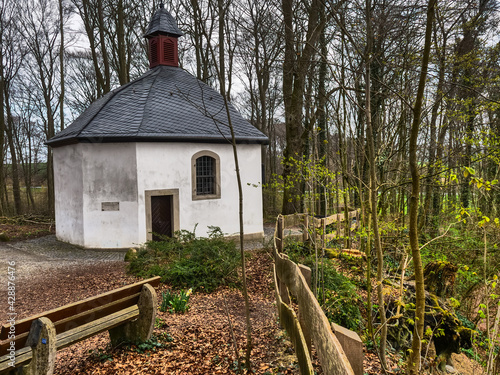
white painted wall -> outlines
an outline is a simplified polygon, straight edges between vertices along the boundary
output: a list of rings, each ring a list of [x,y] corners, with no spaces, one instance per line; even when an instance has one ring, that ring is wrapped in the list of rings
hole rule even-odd
[[[58,239],[62,241],[84,246],[84,229],[83,206],[83,198],[82,149],[80,144],[76,144],[60,147],[53,149],[54,176],[55,206],[56,234]]]
[[[145,190],[179,189],[179,211],[180,229],[192,231],[197,223],[196,235],[207,236],[209,226],[219,226],[226,235],[239,234],[238,207],[238,192],[233,155],[231,146],[223,144],[165,143],[97,143],[68,145],[54,149],[55,184],[56,194],[56,229],[58,239],[91,248],[122,248],[140,245],[146,241]],[[262,234],[263,230],[261,181],[261,145],[238,145],[238,149],[244,196],[244,234]],[[221,199],[192,200],[191,159],[194,154],[204,149],[219,154],[221,173]],[[119,202],[119,211],[102,211],[102,202]]]
[[[135,143],[97,143],[95,144],[80,144],[83,150],[84,159],[83,168],[83,193],[85,248],[123,248],[138,245],[137,198],[137,169]],[[102,202],[119,202],[119,211],[102,211]]]
[[[196,233],[199,236],[206,236],[208,232],[208,226],[219,226],[225,234],[230,235],[239,233],[238,209],[238,192],[234,160],[231,146],[223,144],[183,143],[137,143],[138,190],[139,196],[139,238],[141,242],[146,241],[145,191],[150,190],[173,189],[179,189],[179,209],[180,229],[192,231],[197,223]],[[244,195],[244,228],[245,234],[263,233],[261,178],[261,145],[238,145],[238,150],[240,161]],[[221,199],[192,200],[191,159],[194,154],[203,150],[211,151],[219,155],[221,172]]]

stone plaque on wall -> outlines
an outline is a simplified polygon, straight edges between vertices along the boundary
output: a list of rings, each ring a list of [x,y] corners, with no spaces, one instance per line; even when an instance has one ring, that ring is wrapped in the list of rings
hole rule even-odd
[[[119,202],[102,202],[101,205],[101,210],[104,211],[119,211]]]

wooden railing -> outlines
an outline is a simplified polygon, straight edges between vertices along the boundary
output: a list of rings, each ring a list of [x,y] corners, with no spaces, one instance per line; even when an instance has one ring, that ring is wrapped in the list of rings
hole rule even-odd
[[[362,343],[357,334],[342,327],[330,323],[310,288],[311,270],[306,266],[298,265],[289,259],[287,255],[282,253],[285,236],[285,222],[296,227],[303,224],[303,233],[289,234],[295,237],[308,238],[309,216],[300,214],[284,217],[280,215],[276,223],[274,239],[274,277],[277,306],[281,324],[286,330],[290,337],[295,349],[300,368],[301,374],[314,374],[311,359],[311,344],[314,344],[324,374],[355,375],[363,375],[363,358]],[[290,294],[294,296],[298,306],[298,314],[290,305]],[[324,222],[333,222],[328,218],[311,220],[320,220],[320,225],[329,225]]]
[[[325,248],[330,241],[347,235],[346,225],[345,221],[346,217],[344,213],[335,214],[324,218],[318,218],[305,214],[298,213],[284,216],[280,214],[277,218],[277,225],[275,235],[277,242],[278,251],[283,251],[284,237],[293,237],[297,239],[301,239],[305,242],[310,239],[316,242],[318,248]],[[358,227],[360,220],[360,210],[356,210],[348,212],[347,217],[349,221],[348,228],[352,230]],[[290,227],[301,228],[302,234],[285,235],[285,227]],[[337,228],[330,233],[327,232],[327,228],[333,225]]]

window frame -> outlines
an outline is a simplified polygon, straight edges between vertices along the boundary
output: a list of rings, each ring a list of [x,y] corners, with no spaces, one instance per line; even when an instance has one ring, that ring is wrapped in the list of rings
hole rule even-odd
[[[203,150],[194,154],[191,159],[192,189],[192,201],[198,200],[221,199],[221,182],[220,159],[219,155],[214,152],[207,150]],[[197,179],[196,162],[200,157],[208,156],[215,160],[215,194],[204,194],[198,195],[196,190],[197,184]]]

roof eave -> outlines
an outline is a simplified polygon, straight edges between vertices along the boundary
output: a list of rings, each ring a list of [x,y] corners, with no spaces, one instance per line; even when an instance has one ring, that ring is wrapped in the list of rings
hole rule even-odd
[[[53,148],[55,148],[78,143],[114,143],[137,142],[175,142],[198,143],[215,143],[219,144],[230,143],[230,138],[223,138],[219,135],[217,136],[197,135],[189,136],[183,135],[147,136],[149,135],[131,137],[115,135],[96,135],[92,137],[86,137],[82,136],[76,137],[68,137],[53,139],[46,141],[45,144]],[[268,145],[269,141],[268,137],[245,137],[243,136],[235,138],[237,144],[255,144]]]

